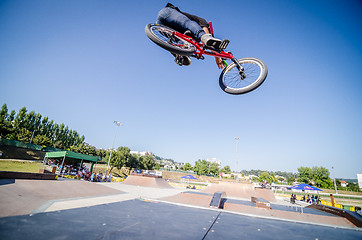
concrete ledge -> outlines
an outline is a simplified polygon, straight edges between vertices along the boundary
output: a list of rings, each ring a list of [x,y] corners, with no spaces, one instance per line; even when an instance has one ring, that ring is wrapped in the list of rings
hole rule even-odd
[[[36,173],[18,172],[4,171],[0,171],[0,179],[26,179],[45,180],[56,180],[56,175],[52,173]]]
[[[251,198],[251,202],[255,203],[256,205],[256,207],[263,208],[270,210],[270,202],[262,198],[260,198],[252,196]]]
[[[361,228],[362,226],[362,220],[361,222],[362,217],[357,214],[358,213],[354,213],[341,209],[324,205],[317,204],[313,204],[309,206],[306,208],[311,208],[316,209],[333,214],[338,216],[343,217],[347,219],[357,227]]]

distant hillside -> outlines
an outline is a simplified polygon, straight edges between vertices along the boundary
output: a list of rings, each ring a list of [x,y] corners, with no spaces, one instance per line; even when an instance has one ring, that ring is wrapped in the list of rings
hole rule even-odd
[[[357,184],[358,182],[358,180],[356,179],[345,179],[341,178],[340,180],[339,178],[337,179],[341,181],[342,180],[347,182],[351,182]]]
[[[0,159],[12,159],[31,160],[43,160],[45,155],[45,152],[37,150],[28,149],[15,147],[14,146],[0,145],[0,153],[2,153],[0,157]]]

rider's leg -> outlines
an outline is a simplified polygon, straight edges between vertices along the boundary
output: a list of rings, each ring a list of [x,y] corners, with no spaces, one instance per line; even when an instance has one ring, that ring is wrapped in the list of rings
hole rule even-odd
[[[204,30],[203,30],[199,24],[194,21],[190,20],[188,17],[174,9],[167,7],[162,9],[161,9],[157,17],[156,23],[161,24],[162,24],[182,33],[183,33],[188,30],[191,31],[198,41],[200,40],[201,36],[205,34]]]
[[[180,13],[176,10],[171,8],[165,8],[161,9],[157,17],[156,23],[171,27],[171,28],[175,30],[184,33],[186,30],[190,30],[184,26],[184,22],[191,21],[190,19],[189,19],[184,15]],[[179,65],[181,66],[183,65],[187,66],[191,64],[191,61],[190,57],[186,56],[182,56],[171,53],[175,58],[175,62]],[[194,33],[196,28],[194,26],[194,31],[192,31],[193,35]],[[200,29],[196,30],[197,33]],[[196,22],[195,23],[198,25]]]
[[[156,23],[165,25],[170,27],[182,33],[188,30],[195,36],[197,41],[202,41],[205,45],[213,47],[218,49],[222,41],[213,37],[211,34],[205,32],[201,26],[196,22],[191,20],[183,14],[172,8],[167,7],[162,9],[161,9],[157,17]]]

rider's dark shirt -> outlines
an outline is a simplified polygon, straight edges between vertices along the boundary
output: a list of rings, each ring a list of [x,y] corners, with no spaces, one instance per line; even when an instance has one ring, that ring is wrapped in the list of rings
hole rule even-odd
[[[185,12],[180,11],[178,7],[176,7],[170,3],[167,3],[166,7],[169,7],[174,9],[188,17],[189,19],[194,21],[198,23],[201,27],[205,27],[209,29],[210,31],[209,26],[208,22],[204,19],[195,15],[190,14]]]

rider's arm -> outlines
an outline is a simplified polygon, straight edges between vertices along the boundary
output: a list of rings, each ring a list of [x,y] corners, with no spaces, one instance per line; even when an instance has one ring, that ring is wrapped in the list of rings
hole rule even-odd
[[[221,58],[219,57],[215,57],[215,60],[217,65],[219,69],[224,69],[225,66]],[[203,27],[203,29],[205,32],[206,33],[210,33],[207,27]]]

